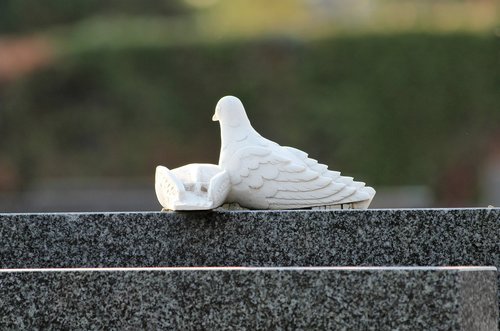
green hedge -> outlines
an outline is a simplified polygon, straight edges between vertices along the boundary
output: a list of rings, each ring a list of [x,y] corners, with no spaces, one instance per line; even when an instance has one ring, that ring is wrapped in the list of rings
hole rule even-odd
[[[108,0],[106,1],[94,0],[0,0],[0,33],[8,33],[34,31],[59,25],[73,23],[93,15],[125,15],[129,14],[140,15],[168,16],[187,12],[188,8],[179,0]]]
[[[3,94],[0,124],[3,140],[0,151],[0,162],[7,163],[19,171],[20,185],[25,185],[35,178],[51,176],[131,176],[152,175],[157,164],[173,167],[192,162],[217,162],[219,143],[218,125],[210,121],[216,101],[222,96],[232,94],[242,98],[255,128],[265,136],[282,144],[298,147],[333,168],[376,185],[424,184],[439,189],[450,169],[464,167],[475,173],[485,153],[485,143],[500,126],[500,47],[498,37],[462,34],[442,35],[418,34],[342,37],[306,43],[285,39],[193,46],[101,51],[75,55],[10,86]]]

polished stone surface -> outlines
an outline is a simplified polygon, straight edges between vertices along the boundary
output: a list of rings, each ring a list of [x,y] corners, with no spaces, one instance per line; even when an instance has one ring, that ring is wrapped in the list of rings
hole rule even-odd
[[[61,214],[0,214],[0,268],[102,267],[181,266],[286,266],[403,265],[437,266],[454,265],[500,266],[500,209],[419,209],[413,210],[391,210],[285,211],[225,211],[203,212]]]
[[[400,266],[500,266],[500,208],[488,209],[446,209],[301,211],[233,211],[146,213],[43,214],[0,214],[0,268],[107,267],[236,266]]]
[[[497,330],[496,287],[496,268],[402,268],[167,268],[133,269],[28,270],[0,270],[0,329],[134,330],[144,329],[209,330],[316,329],[371,330]]]

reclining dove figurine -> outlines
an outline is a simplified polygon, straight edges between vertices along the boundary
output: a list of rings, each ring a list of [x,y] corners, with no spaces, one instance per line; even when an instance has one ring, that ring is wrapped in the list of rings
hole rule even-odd
[[[229,175],[230,183],[226,203],[236,203],[243,207],[252,209],[345,208],[367,209],[376,192],[373,188],[367,186],[362,182],[354,181],[352,177],[341,176],[340,172],[328,170],[327,166],[311,158],[304,152],[295,148],[282,146],[261,136],[252,126],[248,118],[243,105],[239,99],[233,96],[226,96],[219,101],[212,119],[220,122],[221,136],[221,148],[219,162],[219,167]]]
[[[337,171],[330,171],[327,166],[311,158],[303,151],[290,147],[281,146],[263,137],[253,129],[240,100],[232,96],[225,96],[218,103],[212,120],[220,122],[221,134],[221,150],[218,165],[199,163],[190,164],[171,170],[163,166],[156,167],[155,184],[155,191],[160,204],[167,210],[207,210],[217,208],[224,204],[236,204],[241,207],[253,209],[297,209],[301,208],[322,209],[340,208],[345,209],[367,209],[375,194],[375,190],[362,182],[354,181],[352,177],[343,176]]]

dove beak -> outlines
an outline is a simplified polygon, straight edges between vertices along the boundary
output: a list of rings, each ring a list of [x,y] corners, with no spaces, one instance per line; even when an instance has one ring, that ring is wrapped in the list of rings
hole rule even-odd
[[[212,118],[212,121],[218,121],[219,120],[217,115],[215,112]]]

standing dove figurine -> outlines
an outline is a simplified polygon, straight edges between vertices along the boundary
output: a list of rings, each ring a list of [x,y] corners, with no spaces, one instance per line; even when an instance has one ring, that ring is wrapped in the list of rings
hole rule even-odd
[[[327,166],[311,158],[304,152],[295,148],[282,146],[261,136],[251,125],[243,105],[239,99],[233,96],[226,96],[219,101],[212,119],[220,122],[221,134],[221,149],[219,161],[219,167],[228,173],[230,180],[230,189],[225,202],[236,203],[243,207],[254,209],[286,209],[309,208],[351,208],[364,209],[368,207],[376,192],[373,188],[367,186],[362,182],[354,181],[352,177],[341,176],[340,172],[328,170]]]

